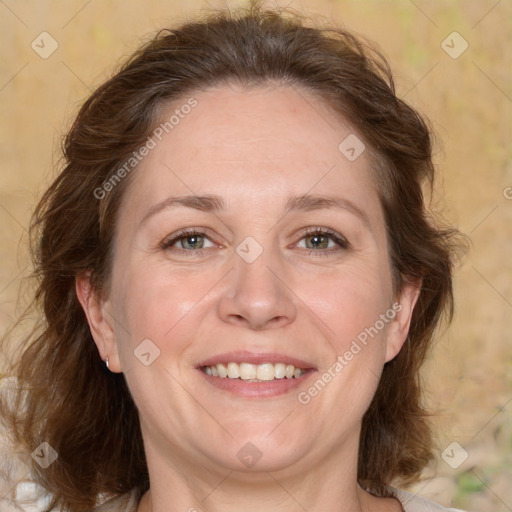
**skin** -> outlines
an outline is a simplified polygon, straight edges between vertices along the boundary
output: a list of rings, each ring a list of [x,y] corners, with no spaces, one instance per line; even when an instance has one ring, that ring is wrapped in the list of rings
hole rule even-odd
[[[397,355],[406,337],[419,286],[407,284],[397,296],[393,291],[384,219],[366,151],[352,163],[338,149],[338,144],[355,131],[328,106],[305,90],[281,85],[244,89],[231,84],[194,93],[198,104],[145,158],[133,175],[119,211],[110,291],[107,297],[96,296],[86,275],[77,278],[77,292],[102,359],[109,358],[110,371],[123,372],[139,410],[151,485],[138,511],[299,511],[401,511],[396,499],[372,497],[357,485],[357,457],[361,420],[376,389],[383,365]],[[285,353],[311,362],[317,370],[293,391],[270,398],[241,397],[210,385],[196,366],[208,357],[236,350]],[[299,402],[296,395],[307,389],[347,351],[358,334],[374,324],[397,301],[402,309],[307,405]],[[225,202],[223,210],[205,211],[182,205],[165,208],[142,221],[150,209],[171,196],[217,195]],[[302,194],[325,195],[350,201],[362,214],[328,205],[311,210],[285,210],[288,198]],[[184,228],[201,228],[208,235],[201,250],[179,242],[164,249],[160,244]],[[132,352],[145,339],[150,339],[161,353],[148,367],[141,363]],[[264,250],[256,260],[248,264],[235,250],[250,235]],[[327,228],[349,241],[349,247],[341,247],[332,238],[320,239],[304,234],[307,228]],[[236,455],[249,442],[258,448],[262,459],[247,468]],[[169,113],[185,102],[187,98],[170,106]]]

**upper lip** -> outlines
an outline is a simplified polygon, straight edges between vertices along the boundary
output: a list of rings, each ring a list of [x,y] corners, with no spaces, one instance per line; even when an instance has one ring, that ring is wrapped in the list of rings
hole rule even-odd
[[[218,364],[231,362],[240,363],[260,364],[267,363],[282,363],[292,365],[297,368],[308,369],[313,369],[315,368],[313,364],[307,361],[285,354],[272,352],[272,353],[241,351],[236,351],[219,354],[211,357],[199,363],[198,368],[209,366],[213,366]]]

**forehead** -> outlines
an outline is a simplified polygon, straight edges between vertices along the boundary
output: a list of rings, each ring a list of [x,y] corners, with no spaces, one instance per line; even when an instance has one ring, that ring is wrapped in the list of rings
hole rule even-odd
[[[156,202],[171,194],[210,193],[242,200],[262,201],[270,195],[285,202],[288,196],[309,193],[341,193],[372,205],[377,199],[372,171],[365,151],[355,158],[363,148],[361,135],[357,135],[348,123],[325,102],[303,88],[284,86],[253,87],[248,89],[233,85],[225,85],[194,93],[174,101],[164,109],[152,137],[155,142],[154,147],[139,165],[128,193],[137,195],[146,202]],[[193,104],[193,108],[184,107]]]

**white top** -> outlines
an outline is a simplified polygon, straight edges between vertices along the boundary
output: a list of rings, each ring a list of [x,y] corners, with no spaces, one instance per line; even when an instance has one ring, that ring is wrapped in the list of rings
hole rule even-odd
[[[18,447],[15,442],[12,435],[0,417],[0,512],[42,512],[47,511],[52,497],[45,488],[40,485],[32,474],[30,460],[31,455]],[[419,496],[397,489],[389,487],[392,494],[400,501],[405,512],[464,512],[453,508],[448,509]],[[136,512],[138,504],[135,498],[137,494],[133,491],[105,503],[95,508],[96,512]],[[0,391],[2,395],[15,385],[15,379],[9,378],[0,381]],[[32,452],[44,454],[40,449]],[[55,509],[51,512],[60,512]]]

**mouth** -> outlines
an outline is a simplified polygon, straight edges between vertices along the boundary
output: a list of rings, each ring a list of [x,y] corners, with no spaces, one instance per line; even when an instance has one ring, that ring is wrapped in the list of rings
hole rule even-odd
[[[229,362],[227,363],[219,363],[215,365],[202,366],[201,369],[208,375],[215,377],[227,379],[239,379],[248,382],[269,382],[274,380],[300,378],[307,370],[297,367],[293,365],[280,362],[274,364],[267,362],[258,365],[245,362],[238,363],[236,362]]]
[[[208,382],[217,388],[226,391],[245,397],[259,398],[276,396],[290,391],[302,383],[308,376],[316,371],[312,364],[302,360],[281,354],[268,354],[245,352],[238,352],[216,356],[200,363],[197,367]]]

